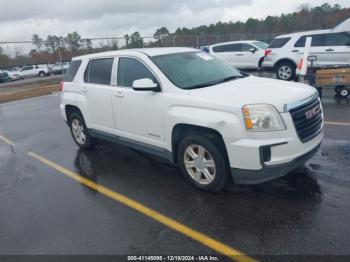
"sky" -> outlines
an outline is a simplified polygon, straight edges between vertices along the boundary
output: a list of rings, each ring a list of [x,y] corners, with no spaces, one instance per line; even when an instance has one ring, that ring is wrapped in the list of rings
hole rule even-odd
[[[246,21],[249,17],[258,18],[263,18],[269,15],[278,15],[295,11],[303,4],[307,3],[313,6],[320,5],[326,2],[332,5],[337,3],[344,7],[350,7],[350,0],[344,0],[271,0],[137,0],[50,0],[0,0],[0,41],[13,41],[30,40],[33,34],[38,34],[44,39],[48,34],[65,35],[69,32],[78,31],[83,38],[100,37],[114,37],[138,31],[144,36],[152,36],[157,28],[165,26],[172,32],[179,27],[191,27],[218,22],[237,21]]]

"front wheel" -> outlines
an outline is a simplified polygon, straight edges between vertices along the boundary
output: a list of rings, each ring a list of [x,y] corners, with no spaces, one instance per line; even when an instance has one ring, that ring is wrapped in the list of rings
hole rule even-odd
[[[87,128],[84,121],[83,117],[78,113],[72,113],[69,117],[69,125],[72,136],[75,142],[79,147],[84,149],[91,148],[93,147],[95,143],[95,139],[91,137]]]
[[[294,65],[290,63],[286,62],[279,64],[276,68],[276,75],[278,79],[289,81],[293,80],[295,77],[295,71],[296,69]]]
[[[211,192],[215,192],[221,190],[228,182],[230,173],[223,153],[212,140],[210,140],[204,136],[196,135],[189,135],[180,143],[178,153],[178,159],[180,168],[185,177],[198,188]]]

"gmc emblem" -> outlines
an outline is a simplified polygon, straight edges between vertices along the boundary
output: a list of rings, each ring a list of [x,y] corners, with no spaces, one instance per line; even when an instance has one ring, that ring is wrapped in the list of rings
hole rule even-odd
[[[305,113],[306,118],[309,119],[313,118],[314,117],[320,113],[321,109],[320,105],[317,105],[317,106],[310,110]]]

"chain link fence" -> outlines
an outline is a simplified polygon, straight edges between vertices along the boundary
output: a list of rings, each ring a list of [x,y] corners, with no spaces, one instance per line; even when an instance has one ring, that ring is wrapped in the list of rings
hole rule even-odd
[[[228,35],[174,35],[160,36],[158,40],[153,37],[142,37],[140,36],[127,38],[121,37],[99,38],[79,39],[73,42],[61,37],[48,41],[36,41],[0,42],[0,69],[5,69],[13,67],[19,67],[27,65],[48,64],[52,64],[69,61],[74,57],[87,54],[122,49],[148,47],[190,47],[199,48],[217,43],[242,40],[254,40],[263,41],[268,43],[278,35],[276,34],[230,34]]]

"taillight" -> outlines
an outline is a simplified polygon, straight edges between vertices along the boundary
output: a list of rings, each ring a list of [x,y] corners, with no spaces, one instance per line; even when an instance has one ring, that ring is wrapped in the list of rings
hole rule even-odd
[[[265,52],[265,56],[269,55],[272,51],[273,50],[266,49]]]
[[[64,83],[62,80],[59,85],[59,91],[62,92],[63,92],[64,84]]]

